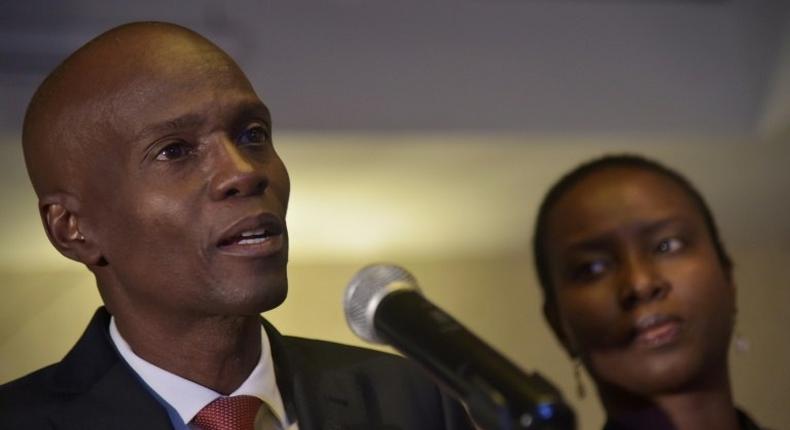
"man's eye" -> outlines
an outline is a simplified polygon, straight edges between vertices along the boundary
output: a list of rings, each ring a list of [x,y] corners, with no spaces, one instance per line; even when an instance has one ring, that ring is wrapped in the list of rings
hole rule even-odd
[[[242,134],[239,139],[239,143],[242,145],[251,145],[259,144],[267,142],[269,138],[269,134],[267,130],[263,127],[259,126],[254,126],[245,130]]]
[[[170,161],[180,159],[190,154],[193,148],[184,143],[172,143],[161,149],[157,155],[155,160],[162,161]]]
[[[656,253],[670,253],[675,252],[683,248],[684,242],[677,238],[667,238],[660,241],[655,248]]]

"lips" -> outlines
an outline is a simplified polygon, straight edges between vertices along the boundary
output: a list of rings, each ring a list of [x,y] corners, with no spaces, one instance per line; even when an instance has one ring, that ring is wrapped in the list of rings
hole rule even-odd
[[[636,345],[649,348],[657,348],[669,345],[675,343],[680,335],[682,323],[680,318],[672,316],[660,314],[654,314],[642,317],[636,320],[633,342]]]
[[[243,218],[231,225],[221,236],[216,245],[222,252],[242,256],[264,257],[272,255],[280,251],[284,243],[284,225],[278,217],[269,213],[264,213]]]
[[[266,228],[257,228],[243,231],[238,235],[223,239],[218,244],[219,247],[224,247],[236,244],[237,245],[249,245],[261,243],[278,234]]]

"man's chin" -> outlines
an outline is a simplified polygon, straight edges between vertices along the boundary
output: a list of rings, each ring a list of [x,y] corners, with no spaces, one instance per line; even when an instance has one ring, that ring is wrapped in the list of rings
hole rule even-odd
[[[285,300],[287,296],[287,285],[267,296],[266,300],[265,300],[258,304],[256,312],[257,314],[261,314],[274,309],[281,305]]]
[[[265,289],[258,288],[252,289],[252,294],[248,295],[244,295],[236,302],[235,307],[239,310],[241,315],[258,315],[276,308],[282,304],[286,298],[288,287],[286,282],[279,285],[273,285],[269,284]]]

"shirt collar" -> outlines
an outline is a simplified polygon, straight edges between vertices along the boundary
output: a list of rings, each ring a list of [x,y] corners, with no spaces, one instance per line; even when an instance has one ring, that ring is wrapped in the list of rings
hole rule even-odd
[[[119,332],[113,315],[110,321],[110,337],[121,356],[146,384],[175,409],[183,421],[188,424],[200,410],[214,400],[223,395],[208,388],[160,368],[138,356],[131,348]],[[281,423],[283,428],[287,428],[287,420],[282,397],[277,386],[269,340],[261,324],[261,353],[258,363],[247,378],[231,395],[251,395],[259,398],[269,407]]]

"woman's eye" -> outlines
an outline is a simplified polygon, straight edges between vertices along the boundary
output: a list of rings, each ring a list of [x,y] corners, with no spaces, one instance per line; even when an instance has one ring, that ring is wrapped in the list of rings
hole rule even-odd
[[[191,153],[191,147],[184,143],[173,143],[166,146],[159,151],[156,157],[156,160],[163,161],[171,161],[179,159],[185,157]]]
[[[684,245],[683,241],[677,238],[666,238],[659,242],[655,249],[659,253],[671,253],[680,250]]]
[[[574,268],[572,272],[572,278],[577,281],[587,281],[592,280],[603,274],[608,269],[608,263],[604,260],[594,260],[579,265]]]
[[[241,145],[259,144],[264,143],[269,140],[269,135],[267,130],[263,127],[259,126],[255,126],[247,129],[241,135],[239,140]]]

